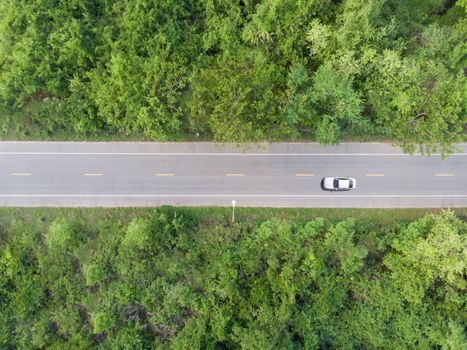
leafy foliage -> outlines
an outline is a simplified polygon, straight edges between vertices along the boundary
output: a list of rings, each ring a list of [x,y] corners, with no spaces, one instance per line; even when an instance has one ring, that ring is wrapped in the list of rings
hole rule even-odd
[[[428,348],[461,349],[466,341],[465,301],[467,262],[467,222],[449,210],[437,215],[430,214],[409,224],[397,223],[384,228],[378,223],[348,219],[333,223],[317,218],[308,222],[294,222],[272,218],[267,221],[229,226],[215,220],[201,226],[193,218],[180,216],[177,209],[166,207],[128,221],[118,212],[113,216],[108,214],[98,223],[87,221],[86,211],[42,215],[25,219],[14,212],[2,217],[0,251],[0,348],[86,348],[151,349],[156,348],[295,349],[350,348]]]
[[[164,140],[201,138],[217,141],[239,141],[313,139],[325,144],[339,142],[345,134],[362,135],[372,134],[393,139],[411,153],[419,146],[422,152],[430,153],[438,147],[446,154],[452,151],[451,145],[464,139],[466,123],[466,1],[420,0],[346,0],[342,1],[278,0],[245,1],[229,0],[92,1],[88,0],[59,1],[39,0],[35,1],[3,0],[0,4],[0,134],[6,137],[40,138],[61,137],[86,138],[124,136]]]

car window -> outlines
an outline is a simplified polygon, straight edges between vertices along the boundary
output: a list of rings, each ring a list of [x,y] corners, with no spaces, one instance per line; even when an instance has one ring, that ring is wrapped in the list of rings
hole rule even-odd
[[[339,184],[339,183],[338,179],[334,179],[334,180],[333,184],[334,188],[338,188]]]

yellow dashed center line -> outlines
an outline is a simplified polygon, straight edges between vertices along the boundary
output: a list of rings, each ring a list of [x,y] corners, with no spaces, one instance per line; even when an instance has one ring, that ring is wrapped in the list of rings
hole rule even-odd
[[[384,177],[384,174],[379,174],[373,173],[371,174],[366,174],[366,176],[371,177]]]
[[[454,176],[454,174],[442,173],[436,173],[438,174],[434,174],[434,176],[441,177],[449,177]]]
[[[157,175],[155,176],[162,177],[171,177],[176,175],[173,173],[158,173],[154,175]]]
[[[228,173],[226,174],[225,175],[225,176],[232,177],[242,177],[245,175],[241,173]]]
[[[10,175],[15,176],[31,176],[31,173],[13,173]]]
[[[310,173],[297,173],[296,176],[299,177],[311,177],[315,175],[311,173]]]
[[[103,176],[103,174],[101,173],[86,173],[82,175],[86,176]]]

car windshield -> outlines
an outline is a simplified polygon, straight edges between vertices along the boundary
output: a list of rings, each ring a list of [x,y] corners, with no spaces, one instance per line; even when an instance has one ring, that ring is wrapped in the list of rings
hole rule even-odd
[[[339,187],[339,183],[338,179],[334,179],[333,186],[334,188],[338,188]]]
[[[353,180],[349,180],[350,187],[352,188],[353,186]]]

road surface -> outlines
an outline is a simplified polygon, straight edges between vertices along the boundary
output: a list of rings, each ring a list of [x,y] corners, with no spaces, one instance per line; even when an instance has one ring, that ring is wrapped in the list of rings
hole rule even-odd
[[[364,208],[405,207],[467,207],[467,144],[461,144],[455,154],[443,162],[439,156],[406,155],[399,149],[383,143],[348,143],[325,147],[312,143],[267,144],[256,146],[217,145],[208,143],[120,143],[0,142],[0,206],[109,206],[158,206],[164,204],[198,206],[230,206],[233,200],[240,206],[283,207],[360,207]],[[320,182],[323,176],[351,176],[357,178],[357,188],[348,192],[333,193],[321,191]]]

